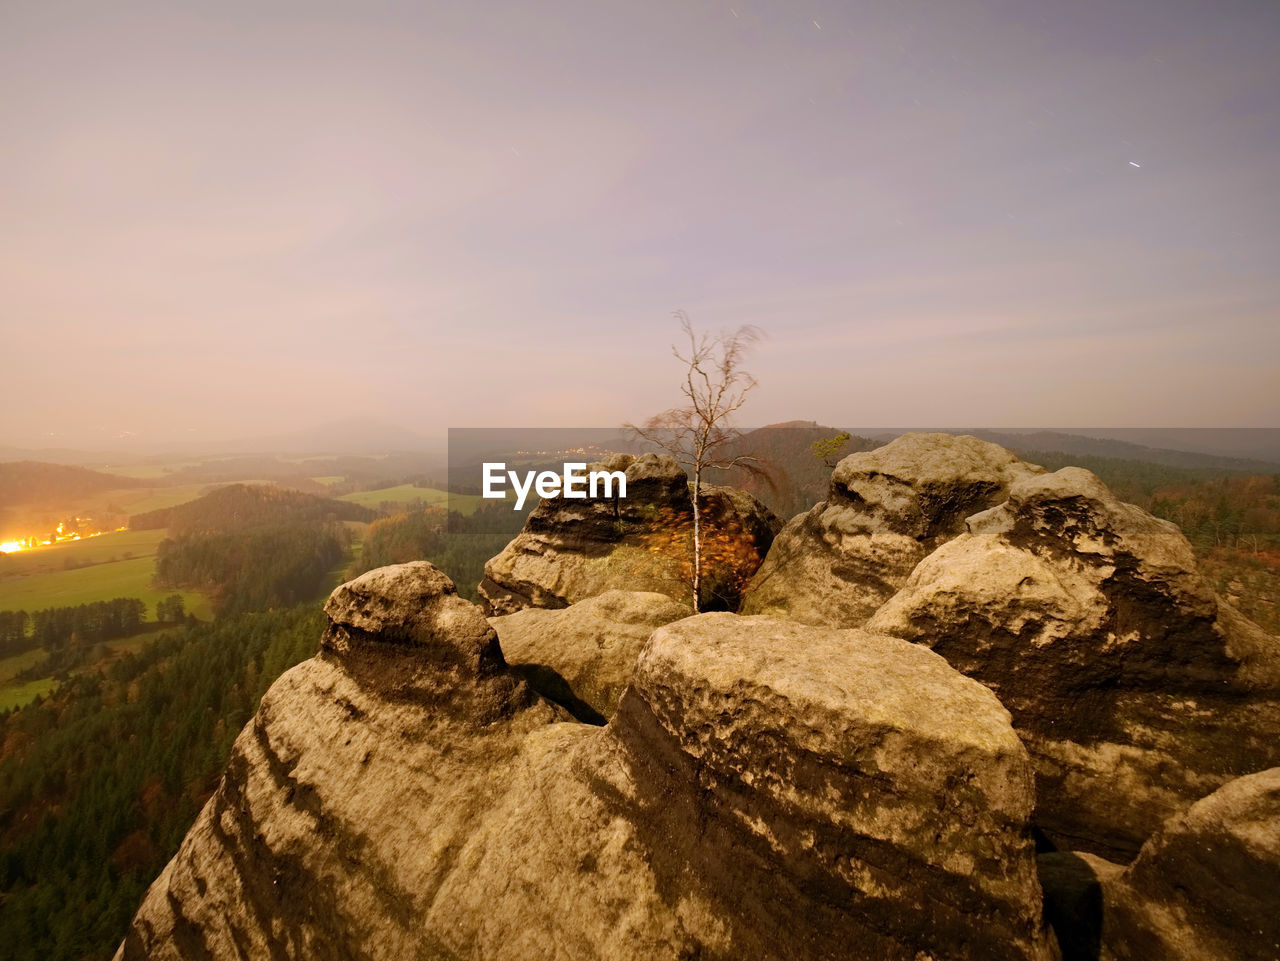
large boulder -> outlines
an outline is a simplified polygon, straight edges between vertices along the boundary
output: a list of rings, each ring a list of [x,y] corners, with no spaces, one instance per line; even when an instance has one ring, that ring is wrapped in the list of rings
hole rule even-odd
[[[579,719],[602,721],[612,716],[633,672],[640,650],[656,628],[694,614],[692,608],[660,593],[612,590],[561,609],[528,608],[509,615],[490,618],[505,656],[515,672],[526,678],[536,690],[570,709]]]
[[[671,456],[618,454],[590,469],[625,472],[627,496],[565,499],[562,495],[545,499],[532,511],[522,532],[498,555],[487,562],[479,591],[488,613],[502,616],[528,607],[561,608],[612,589],[658,592],[692,606],[692,499],[686,473]],[[781,523],[764,505],[742,490],[706,485],[701,489],[703,540],[703,608],[736,608],[744,584],[760,565]]]
[[[1116,961],[1145,961],[1157,958],[1172,961],[1270,961],[1280,957],[1280,767],[1233,780],[1171,821],[1145,843],[1133,864],[1115,881],[1105,885],[1104,944]]]
[[[117,958],[454,959],[593,961],[660,959],[1051,959],[1041,918],[1029,825],[1033,799],[1029,760],[995,697],[927,650],[893,639],[714,613],[677,621],[653,633],[615,718],[605,727],[581,724],[534,693],[506,667],[493,629],[427,564],[375,571],[334,593],[322,652],[277,680],[238,739],[221,784],[131,923]]]
[[[774,540],[770,551],[744,593],[740,612],[778,615],[804,623],[845,627],[860,626],[901,587],[916,564],[940,545],[964,532],[965,517],[1005,500],[1013,481],[1040,471],[999,446],[970,436],[929,433],[903,435],[881,448],[844,457],[832,473],[827,499],[790,521]]]
[[[1127,862],[1159,824],[1232,778],[1280,763],[1280,644],[1218,599],[1199,572],[1191,548],[1176,527],[1118,499],[1088,470],[1066,468],[1051,474],[1028,475],[1012,484],[1007,502],[969,518],[968,532],[942,545],[916,567],[900,591],[869,620],[867,628],[922,643],[992,689],[1008,709],[1036,765],[1038,785],[1037,825],[1055,845]]]
[[[778,957],[777,927],[792,941],[783,956],[864,959],[1049,958],[1028,824],[1034,795],[1027,759],[999,702],[981,685],[968,684],[942,660],[895,638],[806,626],[765,616],[743,617],[722,613],[698,615],[657,630],[645,648],[612,726],[648,791],[658,788],[649,825],[660,870],[676,875],[695,866],[732,914],[745,915],[734,957]]]

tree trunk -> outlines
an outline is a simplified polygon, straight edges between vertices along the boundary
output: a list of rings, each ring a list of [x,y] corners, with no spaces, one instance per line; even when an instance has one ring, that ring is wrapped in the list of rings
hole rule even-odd
[[[693,607],[696,613],[700,611],[701,557],[700,519],[700,487],[701,467],[695,467],[692,499],[693,511],[693,530],[694,552],[693,577]]]

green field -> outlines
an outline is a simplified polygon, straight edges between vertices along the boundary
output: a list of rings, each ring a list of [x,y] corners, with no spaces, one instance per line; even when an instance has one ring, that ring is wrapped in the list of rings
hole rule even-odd
[[[58,682],[51,678],[43,678],[17,685],[0,687],[0,711],[23,706],[34,700],[38,696],[46,696],[58,686]]]
[[[214,485],[202,484],[193,484],[168,487],[144,488],[109,492],[111,503],[117,505],[127,514],[133,515],[155,510],[169,508],[195,500]]]
[[[77,499],[55,508],[47,506],[31,511],[36,517],[64,517],[70,515],[90,516],[109,515],[132,515],[158,509],[172,507],[194,500],[211,488],[219,485],[202,483],[182,485],[111,489]]]
[[[25,705],[39,696],[47,696],[58,684],[57,680],[45,677],[23,682],[15,682],[15,678],[22,672],[38,665],[49,656],[44,649],[36,649],[25,653],[0,660],[0,712]],[[87,666],[93,669],[99,669],[111,660],[129,653],[137,654],[145,647],[165,635],[165,630],[152,629],[133,636],[105,641],[98,646],[106,652]]]
[[[40,647],[33,650],[6,658],[0,660],[0,685],[5,685],[20,673],[38,664],[48,656],[46,651]]]
[[[377,508],[385,502],[403,506],[420,499],[428,507],[445,507],[466,514],[472,513],[484,502],[480,496],[451,494],[444,490],[405,484],[393,487],[367,491],[355,492],[340,496],[338,500],[355,503],[372,508]]]
[[[157,546],[166,535],[164,531],[124,531],[3,556],[0,560],[0,610],[35,610],[124,597],[139,597],[148,605],[148,616],[153,615],[155,602],[176,592],[151,588]],[[213,615],[207,598],[194,592],[178,591],[184,598],[188,612],[204,620]]]
[[[125,597],[140,598],[147,606],[147,618],[153,618],[156,602],[175,593],[182,594],[188,612],[205,621],[213,617],[210,602],[203,595],[188,591],[156,590],[151,585],[157,547],[167,533],[158,531],[123,531],[0,556],[0,609],[33,611]],[[52,691],[58,683],[48,678],[13,684],[16,675],[38,664],[48,656],[42,649],[0,660],[0,711],[21,706]],[[153,631],[104,643],[114,655],[137,650],[159,635]]]
[[[72,606],[123,597],[141,598],[148,606],[148,618],[153,615],[156,602],[174,593],[182,594],[189,612],[202,619],[210,619],[212,612],[208,600],[201,595],[186,591],[158,590],[151,587],[151,580],[154,569],[154,557],[147,556],[71,570],[0,579],[0,610],[36,610],[54,607]]]

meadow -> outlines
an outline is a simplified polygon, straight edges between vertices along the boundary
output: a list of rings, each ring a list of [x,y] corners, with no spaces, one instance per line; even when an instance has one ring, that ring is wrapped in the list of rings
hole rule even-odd
[[[7,555],[0,559],[0,610],[34,610],[75,605],[121,597],[137,597],[147,604],[149,614],[153,615],[156,602],[174,593],[182,593],[188,611],[203,620],[212,617],[211,606],[205,596],[192,592],[154,589],[151,585],[157,546],[166,535],[164,531],[123,531]]]
[[[417,501],[428,507],[444,507],[465,514],[472,514],[485,501],[477,495],[451,494],[444,490],[407,484],[397,486],[347,494],[336,499],[375,509],[385,504],[405,507]]]
[[[37,665],[47,657],[47,652],[42,649],[37,649],[0,659],[0,685],[6,685],[22,672]]]
[[[105,492],[97,498],[101,503],[119,508],[121,512],[131,515],[177,506],[196,499],[215,485],[203,484],[190,484],[149,488],[123,489]]]
[[[164,463],[149,463],[119,466],[109,465],[102,468],[103,471],[114,475],[142,480],[161,480],[184,468],[199,466],[203,462],[197,459]]]
[[[18,684],[6,683],[0,687],[0,713],[10,709],[24,706],[39,697],[46,697],[59,686],[59,682],[51,678],[43,678]]]

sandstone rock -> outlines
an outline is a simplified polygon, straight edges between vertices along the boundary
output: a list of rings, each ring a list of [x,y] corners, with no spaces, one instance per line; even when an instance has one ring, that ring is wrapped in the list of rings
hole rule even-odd
[[[344,651],[352,635],[392,643],[416,645],[431,648],[433,655],[460,659],[476,672],[483,663],[501,664],[503,659],[492,643],[494,634],[476,606],[457,596],[454,583],[426,560],[376,569],[339,586],[326,601],[324,611],[333,626],[324,639],[324,646]]]
[[[489,959],[493,961],[652,959],[1048,959],[1029,836],[1032,790],[1028,758],[995,697],[924,649],[891,639],[715,613],[678,621],[654,632],[617,714],[606,728],[576,723],[508,672],[489,626],[454,603],[452,584],[421,564],[367,575],[334,593],[325,647],[275,683],[238,739],[222,782],[170,864],[152,885],[117,955],[121,958],[242,958]]]
[[[916,564],[942,543],[963,532],[966,516],[1005,500],[1010,484],[1041,469],[1024,463],[1000,446],[971,437],[945,434],[905,434],[882,448],[845,457],[833,471],[827,499],[788,523],[779,534],[743,596],[741,612],[775,614],[805,623],[849,627],[862,625],[904,582]]]
[[[771,930],[779,923],[816,956],[855,958],[1049,958],[1027,825],[1033,803],[1030,769],[1003,707],[980,685],[968,685],[938,657],[916,658],[912,646],[893,638],[806,626],[770,618],[706,613],[659,629],[642,652],[634,680],[611,727],[628,749],[645,785],[661,785],[656,836],[683,842],[654,849],[675,873],[692,862],[724,898],[750,911],[751,929],[743,932],[738,957],[772,957]],[[827,906],[823,923],[814,924],[808,899],[818,893]]]
[[[559,496],[543,500],[531,513],[524,529],[500,554],[487,562],[479,589],[488,613],[500,615],[530,607],[561,608],[612,589],[653,591],[692,605],[692,502],[686,474],[670,456],[619,454],[591,469],[624,470],[627,480],[627,497],[568,499]],[[742,587],[758,567],[781,523],[770,511],[747,493],[729,488],[707,486],[702,489],[704,529],[710,533],[704,551],[704,608],[711,594],[719,593],[719,607],[736,607]]]
[[[1231,781],[1172,820],[1144,844],[1137,858],[1115,884],[1106,886],[1107,908],[1104,929],[1105,946],[1118,961],[1145,961],[1156,958],[1172,961],[1268,961],[1280,957],[1280,767]]]
[[[990,687],[1007,707],[1036,765],[1038,785],[1037,825],[1056,845],[1126,861],[1162,822],[1233,777],[1280,763],[1280,643],[1219,601],[1199,573],[1190,546],[1174,526],[1118,499],[1088,471],[1067,467],[1053,474],[1029,475],[1013,484],[1006,503],[969,518],[969,532],[945,543],[915,568],[904,587],[869,620],[867,628],[919,642],[942,654],[953,666]]]
[[[531,608],[491,619],[508,663],[539,692],[569,708],[581,719],[602,721],[613,715],[623,691],[629,684],[640,650],[656,628],[693,614],[692,608],[663,594],[614,590],[557,610]]]

